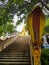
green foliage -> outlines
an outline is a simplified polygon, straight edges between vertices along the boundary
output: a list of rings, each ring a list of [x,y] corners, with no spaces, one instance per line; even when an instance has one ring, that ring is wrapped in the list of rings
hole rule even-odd
[[[41,60],[41,65],[49,65],[49,49],[42,49]]]
[[[33,9],[33,7],[35,4],[39,3],[39,0],[8,0],[8,1],[7,0],[0,0],[0,2],[2,2],[3,4],[0,6],[0,25],[3,25],[6,26],[6,24],[7,22],[14,22],[12,21],[15,14],[17,15],[20,19],[17,21],[17,23],[16,23],[17,26],[19,24],[24,21],[23,20],[25,20],[28,14]],[[44,3],[48,3],[49,0],[45,0],[45,2]],[[22,16],[22,17],[21,16],[22,14],[24,14],[24,16]],[[7,1],[5,4],[5,1]],[[44,0],[43,0],[44,1]],[[20,18],[21,17],[21,18]]]
[[[34,8],[32,7],[40,1],[38,0],[9,0],[5,3],[6,0],[0,0],[0,2],[4,3],[0,6],[0,27],[1,25],[0,30],[0,34],[1,36],[4,31],[4,33],[9,32],[9,33],[12,32],[14,30],[11,31],[11,27],[14,29],[11,25],[12,24],[7,25],[7,23],[14,22],[12,21],[15,14],[19,17],[19,19],[16,24],[17,25],[21,24],[21,22],[25,21],[29,12]],[[48,2],[48,0],[45,1]],[[1,29],[4,28],[3,30]],[[23,13],[23,17],[22,15]],[[27,27],[26,26],[26,28],[27,28]],[[47,29],[47,28],[46,27],[46,29]]]
[[[8,22],[12,22],[13,17],[16,13],[18,17],[21,17],[22,14],[26,15],[25,16],[25,18],[22,17],[20,20],[20,21],[17,21],[21,23],[23,19],[25,20],[25,19],[27,15],[33,8],[33,6],[39,2],[39,0],[7,0],[9,1],[5,0],[0,0],[3,4],[0,6],[0,25],[6,24]],[[45,3],[48,3],[48,0],[45,0],[44,4]],[[4,2],[7,1],[6,3]],[[43,1],[44,1],[44,0],[43,0]],[[22,19],[22,20],[21,20],[21,19]]]
[[[45,26],[49,26],[49,18],[48,18],[45,23]]]
[[[6,32],[10,33],[14,32],[14,28],[15,28],[13,24],[9,23],[7,23],[6,28]]]
[[[16,24],[17,25],[19,25],[22,21],[23,20],[18,20]]]
[[[22,5],[24,0],[14,0],[14,3],[17,4]]]
[[[5,30],[3,26],[0,26],[0,36],[5,36]]]
[[[49,33],[49,26],[46,26],[45,28],[45,32],[48,33]]]
[[[15,27],[11,22],[7,22],[9,23],[6,23],[6,25],[1,25],[0,28],[0,36],[5,36],[6,33],[10,33],[9,34],[15,31]]]
[[[45,33],[49,33],[49,18],[48,18],[45,23]]]
[[[0,26],[0,37],[2,35],[3,31],[4,31],[3,26]]]
[[[4,25],[8,22],[12,22],[12,17],[11,12],[10,14],[6,8],[0,8],[0,25]]]

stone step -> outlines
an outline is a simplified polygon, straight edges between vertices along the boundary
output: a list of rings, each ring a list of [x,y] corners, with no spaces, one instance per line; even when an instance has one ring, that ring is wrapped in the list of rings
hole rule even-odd
[[[20,57],[0,57],[0,59],[30,59],[30,57],[27,57],[24,56]]]
[[[9,59],[11,58],[7,59],[3,58],[4,59],[0,59],[0,62],[4,62],[2,61],[7,62],[5,61],[10,62],[12,61],[13,62],[29,62],[31,60],[29,59],[24,59],[26,58],[20,59]]]
[[[19,53],[21,52],[17,53],[0,53],[0,55],[5,55],[3,54],[8,55],[14,54],[17,55],[23,55],[25,53]],[[29,53],[26,53],[26,55],[29,55]]]
[[[0,54],[0,57],[29,57],[31,55],[29,54]]]
[[[0,55],[0,57],[29,57],[29,55]]]
[[[0,62],[0,65],[31,65],[31,63],[29,62]]]

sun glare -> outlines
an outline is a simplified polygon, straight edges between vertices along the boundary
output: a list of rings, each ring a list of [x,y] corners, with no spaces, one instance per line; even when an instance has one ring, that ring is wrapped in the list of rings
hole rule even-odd
[[[21,24],[16,27],[16,30],[19,32],[21,32],[24,25],[24,22],[21,23]],[[14,25],[16,25],[16,23],[18,19],[18,18],[15,14],[13,21],[14,19]]]

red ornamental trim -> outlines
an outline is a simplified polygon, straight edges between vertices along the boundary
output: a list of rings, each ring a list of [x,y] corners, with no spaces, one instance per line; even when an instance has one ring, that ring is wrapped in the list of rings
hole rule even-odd
[[[39,9],[39,7],[37,8],[33,11],[33,21],[32,21],[33,22],[33,25],[32,25],[34,30],[34,41],[36,45],[36,42],[38,42],[40,38],[39,37],[40,36],[40,13],[41,13],[41,9]],[[38,44],[38,43],[37,44]]]

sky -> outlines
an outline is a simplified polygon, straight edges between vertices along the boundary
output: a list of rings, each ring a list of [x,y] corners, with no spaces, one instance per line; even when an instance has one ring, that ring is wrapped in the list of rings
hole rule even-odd
[[[16,30],[20,32],[21,32],[24,25],[24,22],[21,23],[21,24],[17,26]],[[17,21],[18,19],[18,18],[15,14],[13,21],[14,19],[14,24],[15,26]]]

